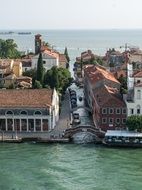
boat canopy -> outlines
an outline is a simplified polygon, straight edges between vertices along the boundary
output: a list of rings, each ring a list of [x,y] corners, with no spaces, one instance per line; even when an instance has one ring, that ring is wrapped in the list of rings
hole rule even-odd
[[[105,137],[142,137],[142,133],[132,131],[120,130],[108,130],[105,135]]]

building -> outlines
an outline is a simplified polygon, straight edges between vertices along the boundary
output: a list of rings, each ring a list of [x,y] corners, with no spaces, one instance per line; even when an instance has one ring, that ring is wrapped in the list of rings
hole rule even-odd
[[[67,68],[68,66],[68,62],[65,55],[63,54],[59,54],[59,66],[62,68]]]
[[[113,129],[121,129],[125,127],[126,119],[126,107],[125,103],[122,99],[122,98],[118,90],[114,88],[109,87],[105,85],[105,86],[100,87],[97,89],[93,91],[93,120],[96,126],[102,129],[102,130]]]
[[[42,44],[43,43],[42,40],[42,36],[40,34],[36,34],[38,35],[35,35],[35,54],[39,54],[41,50]]]
[[[126,107],[125,103],[122,99],[121,95],[120,94],[120,84],[118,80],[114,77],[112,73],[108,72],[105,68],[100,66],[89,65],[84,68],[84,90],[87,106],[91,109],[94,123],[97,128],[101,128],[103,130],[120,128],[124,128],[125,127],[126,117]]]
[[[24,72],[28,71],[32,69],[32,62],[31,58],[26,58],[28,59],[25,58],[21,60],[22,66],[22,72]]]
[[[13,73],[3,78],[3,87],[6,88],[13,88],[15,86],[16,82],[16,78],[17,78],[15,74],[14,75]]]
[[[43,65],[46,71],[50,69],[54,66],[60,67],[59,66],[59,57],[58,53],[52,52],[53,51],[44,50],[42,53]],[[37,64],[39,56],[39,54],[32,57],[32,69],[36,69],[37,68]]]
[[[128,116],[135,115],[142,115],[142,72],[141,70],[135,73],[133,70],[133,66],[132,64],[128,64],[127,75],[127,82],[128,92],[126,96],[124,96],[124,99],[126,103],[127,107],[127,114]]]
[[[6,90],[2,89],[4,90],[0,90],[0,126],[1,130],[6,131],[31,132],[29,131],[38,132],[50,131],[52,129],[54,129],[59,118],[59,98],[57,93],[56,90],[38,89],[10,90]]]
[[[21,61],[17,61],[19,60],[16,61],[16,59],[13,63],[14,64],[10,67],[12,67],[12,71],[16,76],[17,77],[23,76],[22,75],[22,65]]]
[[[110,49],[106,52],[105,59],[107,60],[107,64],[110,68],[111,71],[115,71],[119,68],[120,68],[123,63],[125,62],[125,58],[124,54],[119,52],[119,51],[114,50],[116,49]]]

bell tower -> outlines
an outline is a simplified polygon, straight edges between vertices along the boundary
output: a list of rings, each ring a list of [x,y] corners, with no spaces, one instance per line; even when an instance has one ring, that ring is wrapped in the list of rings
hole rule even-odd
[[[36,34],[38,35],[35,35],[35,54],[39,54],[41,49],[42,43],[42,36],[40,34]]]

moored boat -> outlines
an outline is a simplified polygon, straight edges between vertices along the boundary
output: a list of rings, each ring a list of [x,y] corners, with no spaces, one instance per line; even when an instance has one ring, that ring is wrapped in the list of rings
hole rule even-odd
[[[32,33],[30,32],[18,32],[19,35],[30,35]]]
[[[110,146],[126,147],[142,147],[142,133],[137,132],[133,131],[117,130],[108,130],[105,135],[105,138],[103,140],[103,144],[112,147]]]

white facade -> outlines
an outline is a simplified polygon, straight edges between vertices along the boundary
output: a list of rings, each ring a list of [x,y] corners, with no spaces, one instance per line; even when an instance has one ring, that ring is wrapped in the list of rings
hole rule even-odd
[[[59,97],[57,92],[54,88],[52,99],[52,108],[51,106],[53,119],[52,121],[53,121],[52,125],[52,129],[55,128],[56,124],[59,119]]]
[[[134,62],[141,62],[142,64],[142,53],[136,53],[134,54],[130,54],[129,58],[131,63]]]
[[[134,93],[133,100],[131,101],[126,101],[127,107],[127,114],[128,116],[135,115],[142,115],[142,87],[134,87]]]
[[[131,64],[127,64],[127,84],[128,90],[130,90],[134,88],[134,78],[132,77],[133,75],[133,65]]]
[[[125,101],[127,106],[127,116],[136,115],[142,115],[142,78],[140,77],[133,77],[133,69],[132,64],[128,64],[127,67],[127,82],[128,92],[127,97]]]
[[[46,71],[50,69],[54,66],[60,67],[59,66],[59,58],[55,57],[54,55],[45,53],[44,52],[42,53],[43,65]],[[37,56],[32,57],[32,69],[36,69],[37,68],[37,64],[39,56],[40,55],[35,55]]]

